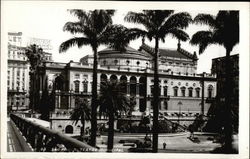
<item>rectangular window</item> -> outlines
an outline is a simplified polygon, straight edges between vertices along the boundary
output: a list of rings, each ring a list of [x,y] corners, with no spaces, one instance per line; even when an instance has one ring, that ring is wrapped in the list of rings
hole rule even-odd
[[[83,83],[83,92],[86,93],[87,93],[88,89],[87,91],[88,87],[88,83]]]
[[[17,69],[17,76],[20,76],[20,69]]]
[[[176,87],[174,90],[174,96],[178,96],[178,89]]]
[[[164,88],[164,96],[167,96],[168,95],[168,91],[167,93],[168,90],[168,87],[166,85]]]
[[[75,92],[78,93],[79,93],[79,82],[75,82]]]
[[[208,98],[212,98],[212,90],[208,90]]]
[[[200,96],[200,90],[196,90],[196,97],[199,98]]]
[[[183,89],[181,90],[182,94],[182,97],[185,97],[185,89]]]

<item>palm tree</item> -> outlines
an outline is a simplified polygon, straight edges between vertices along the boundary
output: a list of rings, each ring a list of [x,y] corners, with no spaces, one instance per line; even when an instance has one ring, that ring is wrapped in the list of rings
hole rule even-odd
[[[91,119],[90,115],[91,117],[91,111],[89,103],[90,102],[86,99],[82,99],[76,98],[76,107],[74,108],[70,117],[71,120],[75,120],[72,122],[75,123],[76,126],[79,120],[80,120],[82,125],[80,134],[82,138],[84,134],[85,125],[85,121],[89,121]]]
[[[33,110],[37,108],[34,107],[36,102],[37,104],[38,102],[34,100],[36,99],[35,96],[40,96],[37,93],[39,92],[34,90],[34,89],[36,86],[36,78],[37,78],[35,74],[36,71],[38,66],[43,62],[43,56],[44,58],[43,50],[42,48],[35,44],[33,44],[25,48],[25,54],[30,64],[30,76],[31,86],[32,84],[30,91],[30,107],[33,115]]]
[[[97,58],[97,51],[99,46],[103,44],[110,45],[110,47],[121,50],[124,50],[128,44],[131,38],[135,38],[137,34],[133,34],[133,32],[130,34],[128,29],[120,25],[112,25],[112,17],[115,11],[113,10],[95,10],[87,12],[83,10],[72,9],[74,10],[70,10],[70,13],[74,15],[78,18],[78,22],[67,22],[64,27],[64,31],[69,31],[70,33],[80,35],[80,37],[74,37],[64,42],[60,45],[59,52],[63,52],[67,51],[70,47],[74,46],[78,46],[80,48],[85,45],[90,45],[92,49],[94,54],[93,71],[92,91],[91,112],[91,140],[90,144],[93,146],[96,146],[97,117],[97,67],[98,63]]]
[[[155,45],[153,57],[154,65],[154,84],[153,101],[154,105],[153,110],[153,152],[158,152],[158,129],[157,131],[158,126],[159,104],[159,75],[158,73],[159,41],[165,42],[164,38],[168,35],[172,35],[180,40],[185,41],[189,39],[189,37],[182,29],[186,28],[192,19],[188,13],[184,12],[174,14],[174,10],[144,10],[138,13],[134,12],[129,12],[125,17],[125,21],[143,25],[145,29],[144,30],[140,29],[135,29],[139,35],[147,37],[150,41],[153,39],[155,40]]]
[[[25,48],[25,54],[27,57],[30,64],[30,69],[33,71],[35,71],[37,66],[42,63],[44,55],[43,53],[43,49],[37,45],[35,44],[33,44]]]
[[[129,101],[125,93],[123,93],[121,89],[121,85],[116,83],[117,82],[106,82],[101,85],[99,101],[100,109],[99,107],[100,114],[104,113],[108,115],[108,120],[109,118],[108,125],[109,125],[108,132],[108,137],[107,152],[112,152],[113,147],[114,133],[114,126],[115,116],[117,116],[119,112],[127,112],[129,108]]]
[[[239,11],[219,11],[216,16],[214,16],[207,14],[199,14],[195,17],[194,21],[198,24],[204,24],[208,25],[211,29],[204,31],[199,31],[192,36],[190,43],[194,45],[198,45],[200,54],[204,52],[204,51],[209,45],[216,44],[222,45],[226,49],[225,66],[225,102],[224,106],[225,116],[224,122],[225,138],[224,149],[226,153],[231,152],[232,148],[232,143],[233,139],[232,138],[233,130],[232,126],[233,126],[232,117],[231,94],[232,89],[230,84],[232,79],[230,72],[231,69],[230,54],[233,48],[239,41]]]

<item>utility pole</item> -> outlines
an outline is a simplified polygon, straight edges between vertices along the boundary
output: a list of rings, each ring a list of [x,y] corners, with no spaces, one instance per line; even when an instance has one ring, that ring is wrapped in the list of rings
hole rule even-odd
[[[202,75],[201,85],[202,87],[202,95],[201,108],[201,114],[204,115],[204,82],[205,72],[203,72]]]

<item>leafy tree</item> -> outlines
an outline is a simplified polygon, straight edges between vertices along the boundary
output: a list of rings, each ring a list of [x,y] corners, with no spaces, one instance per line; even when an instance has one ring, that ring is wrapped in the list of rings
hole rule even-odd
[[[136,28],[134,30],[137,34],[141,36],[146,37],[151,41],[153,38],[155,41],[154,54],[152,54],[153,58],[154,66],[154,80],[153,101],[154,105],[153,110],[153,152],[158,152],[158,127],[159,105],[159,75],[158,71],[159,51],[159,41],[165,42],[165,38],[167,35],[171,35],[183,41],[189,40],[189,37],[182,29],[186,28],[192,19],[188,13],[184,12],[174,14],[174,10],[144,10],[141,12],[129,12],[125,17],[125,21],[131,22],[136,24],[140,24],[144,26],[144,29],[140,29]]]
[[[79,120],[80,121],[81,121],[82,126],[81,129],[81,134],[80,132],[81,138],[84,134],[85,125],[85,121],[89,121],[91,118],[91,111],[89,101],[86,99],[84,99],[76,98],[76,107],[74,108],[70,117],[71,120],[73,120],[73,124],[74,122],[76,126]]]
[[[213,16],[209,14],[199,14],[195,17],[194,22],[198,24],[204,24],[209,26],[210,28],[209,30],[199,31],[192,36],[190,43],[194,45],[198,45],[200,54],[204,52],[204,51],[209,45],[216,44],[222,45],[226,49],[225,66],[225,104],[220,105],[223,107],[224,112],[223,127],[224,125],[225,142],[223,146],[226,153],[232,153],[232,145],[233,137],[232,139],[233,129],[233,116],[231,98],[232,87],[231,85],[232,81],[231,72],[231,66],[230,55],[234,46],[239,43],[239,11],[219,11],[217,15]]]
[[[93,10],[87,12],[83,10],[74,9],[69,12],[77,17],[79,21],[73,22],[67,22],[64,26],[63,30],[71,33],[77,36],[70,39],[64,42],[60,45],[59,52],[63,52],[67,51],[70,47],[74,46],[78,46],[80,48],[85,45],[90,45],[93,51],[94,56],[93,69],[92,94],[91,109],[91,145],[96,146],[97,119],[97,67],[98,63],[97,59],[98,56],[97,51],[99,46],[103,44],[119,50],[124,51],[130,40],[136,37],[136,35],[128,29],[121,25],[112,25],[112,17],[116,11],[112,10]]]
[[[108,152],[112,152],[113,147],[114,133],[114,125],[115,117],[117,114],[117,112],[127,112],[127,111],[129,108],[129,101],[127,98],[126,94],[122,92],[120,85],[115,82],[106,82],[101,85],[99,101],[100,109],[99,107],[100,114],[104,113],[108,115],[108,126],[109,124],[108,133],[108,141],[107,150]]]

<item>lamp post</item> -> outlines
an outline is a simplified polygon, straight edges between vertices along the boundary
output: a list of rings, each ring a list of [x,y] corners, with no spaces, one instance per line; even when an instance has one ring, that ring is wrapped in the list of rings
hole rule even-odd
[[[178,125],[180,123],[180,119],[181,109],[182,104],[183,105],[181,101],[179,101],[177,105],[179,106],[179,110],[178,119]]]

